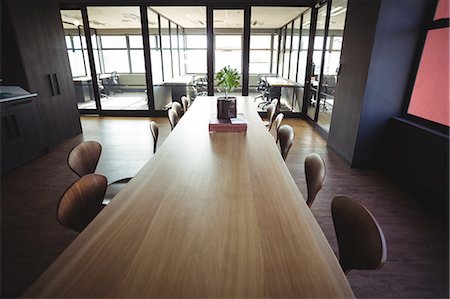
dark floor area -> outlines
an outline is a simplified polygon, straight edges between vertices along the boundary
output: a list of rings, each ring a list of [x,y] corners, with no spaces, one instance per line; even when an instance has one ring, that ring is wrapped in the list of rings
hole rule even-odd
[[[336,254],[337,246],[330,208],[332,198],[338,194],[344,194],[362,201],[377,219],[384,232],[388,248],[388,258],[384,267],[376,271],[353,271],[347,276],[356,297],[361,298],[449,298],[448,264],[448,223],[423,207],[389,181],[386,177],[377,172],[352,169],[338,156],[326,146],[326,141],[305,122],[297,118],[283,121],[295,128],[296,139],[287,159],[286,163],[301,193],[306,195],[306,187],[303,162],[307,153],[316,152],[324,157],[327,167],[327,175],[324,187],[317,197],[312,207],[312,211]],[[76,180],[76,176],[71,172],[66,163],[67,156],[71,148],[83,140],[97,140],[103,145],[103,153],[96,171],[107,176],[110,182],[121,178],[133,176],[152,156],[152,145],[148,118],[114,118],[82,117],[82,124],[84,133],[53,149],[47,154],[1,177],[1,298],[18,297],[25,291],[75,238],[76,234],[58,224],[55,215],[58,200],[67,187]],[[166,118],[153,118],[160,126],[160,145],[171,131]]]

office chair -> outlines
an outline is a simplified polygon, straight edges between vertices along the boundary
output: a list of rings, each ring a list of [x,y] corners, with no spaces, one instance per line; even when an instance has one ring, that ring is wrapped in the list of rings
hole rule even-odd
[[[292,127],[288,125],[283,125],[278,129],[277,133],[279,142],[280,142],[280,149],[283,160],[286,160],[289,151],[294,141],[295,135],[294,131]]]
[[[85,141],[87,142],[82,142],[73,148],[70,152],[68,156],[67,162],[71,170],[80,177],[81,177],[87,174],[94,173],[98,163],[101,154],[102,148],[98,142],[94,141]],[[108,185],[105,195],[104,199],[103,204],[106,205],[111,201],[114,196],[124,188],[126,184],[132,178],[126,178],[115,181]]]
[[[168,116],[171,127],[171,130],[173,130],[177,124],[179,120],[179,116],[178,116],[177,112],[172,109],[169,109],[168,112]]]
[[[106,92],[105,87],[103,84],[102,79],[101,81],[100,76],[101,75],[97,74],[97,81],[99,93],[101,98],[108,98],[108,95],[104,92]]]
[[[323,111],[327,110],[326,104],[327,104],[326,100],[327,98],[331,99],[334,98],[335,91],[337,80],[336,76],[334,75],[324,75],[322,81],[323,79],[323,102],[323,108],[322,106]]]
[[[274,121],[276,131],[277,133],[281,125],[282,121],[284,117],[284,114],[283,113],[279,113],[276,117]],[[278,143],[278,134],[276,134],[276,143]]]
[[[111,84],[110,88],[115,92],[121,93],[119,92],[121,92],[120,88],[119,77],[117,74],[117,71],[113,71],[112,73],[111,71]]]
[[[180,103],[178,102],[172,102],[171,109],[175,111],[177,114],[179,118],[181,118],[183,114],[183,109]]]
[[[384,265],[387,255],[387,248],[385,238],[380,226],[372,214],[359,202],[345,196],[336,196],[333,200],[331,206],[332,216],[335,228],[339,250],[339,262],[346,275],[353,269],[370,270],[379,269]]]
[[[323,159],[319,154],[315,153],[311,153],[306,156],[304,166],[305,164],[305,173],[308,193],[306,202],[309,208],[311,207],[314,201],[317,194],[322,188],[326,173],[326,168],[325,163]]]
[[[150,129],[153,139],[153,153],[155,154],[156,152],[157,144],[159,133],[159,128],[156,122],[155,121],[151,121],[149,127],[150,125]]]
[[[256,101],[256,99],[260,98],[265,102],[266,102],[265,98],[265,94],[267,86],[267,82],[262,78],[261,77],[256,88],[256,91],[262,94],[259,94],[261,95],[255,97],[254,100],[255,103]]]
[[[104,197],[107,186],[107,179],[103,175],[95,174],[88,174],[83,176],[74,183],[66,190],[58,203],[56,217],[59,223],[64,226],[79,233],[90,223],[103,208],[102,202]]]

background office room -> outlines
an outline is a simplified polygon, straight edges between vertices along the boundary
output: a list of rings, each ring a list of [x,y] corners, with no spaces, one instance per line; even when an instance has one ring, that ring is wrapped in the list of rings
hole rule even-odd
[[[449,0],[200,0],[194,1],[100,0],[6,0],[1,2],[0,124],[1,128],[1,297],[259,297],[448,298],[449,294],[449,34]],[[216,101],[226,93],[236,99],[237,119],[218,121]],[[228,66],[239,75],[230,92],[216,74]],[[219,122],[217,128],[244,132],[214,132],[213,119]]]

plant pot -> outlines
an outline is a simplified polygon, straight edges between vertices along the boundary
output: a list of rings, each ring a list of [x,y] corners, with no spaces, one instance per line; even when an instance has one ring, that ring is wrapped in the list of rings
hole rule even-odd
[[[220,119],[226,119],[235,118],[237,114],[236,107],[236,97],[229,97],[227,98],[223,97],[219,97],[217,100],[217,118]]]

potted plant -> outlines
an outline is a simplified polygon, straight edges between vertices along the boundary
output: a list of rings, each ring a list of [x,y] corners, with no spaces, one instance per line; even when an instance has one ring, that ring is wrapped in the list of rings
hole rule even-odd
[[[227,119],[236,117],[236,97],[229,97],[228,93],[234,90],[239,84],[240,77],[236,69],[232,69],[230,66],[226,66],[216,74],[217,85],[223,89],[225,93],[225,97],[219,97],[217,101],[217,117],[220,119]]]

